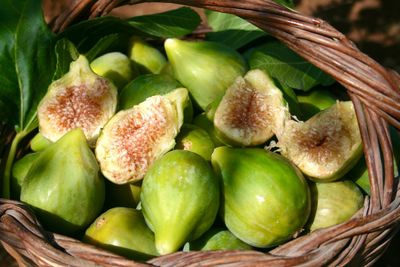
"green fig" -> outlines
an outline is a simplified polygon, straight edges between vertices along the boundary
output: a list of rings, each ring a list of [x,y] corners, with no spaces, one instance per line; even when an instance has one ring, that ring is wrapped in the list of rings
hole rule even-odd
[[[368,171],[365,159],[363,156],[357,163],[345,176],[345,178],[349,179],[356,183],[365,193],[369,195],[371,194],[370,189],[370,184]],[[400,163],[400,136],[398,131],[393,127],[389,127],[390,134],[392,142],[393,149],[394,163],[394,177],[399,177],[399,169],[398,167]]]
[[[266,74],[260,70],[251,70],[244,77],[238,77],[232,85],[227,90],[215,112],[214,119],[214,125],[221,139],[233,145],[246,146],[253,146],[265,143],[269,139],[275,134],[280,134],[284,129],[285,122],[290,119],[290,115],[282,93],[275,85],[271,78]]]
[[[201,41],[193,42],[171,38],[166,40],[164,45],[168,59],[172,67],[174,75],[190,92],[195,102],[204,110],[212,102],[216,99],[221,98],[224,94],[226,90],[234,81],[239,76],[244,75],[247,69],[246,63],[240,54],[234,50],[221,44],[215,42]]]
[[[128,83],[132,80],[135,75],[132,68],[130,59],[124,54],[119,52],[111,52],[103,55],[93,60],[90,64],[90,66],[93,72],[112,81],[117,88],[121,89]]]
[[[158,50],[139,37],[133,37],[131,40],[129,50],[128,48],[129,53],[129,57],[134,63],[139,72],[143,74],[149,73],[158,74],[161,72],[167,63],[165,56]]]
[[[328,90],[322,87],[317,88],[306,92],[299,93],[297,96],[299,103],[301,111],[301,115],[299,118],[303,120],[307,120],[319,112],[328,108],[335,104],[338,98]]]
[[[143,102],[129,109],[118,112],[105,126],[97,142],[95,150],[96,156],[100,164],[101,171],[106,178],[117,184],[123,184],[141,180],[144,176],[148,168],[153,162],[175,146],[175,139],[183,123],[183,110],[187,103],[189,98],[187,89],[179,88],[163,96],[159,95],[150,97]]]
[[[355,165],[362,155],[362,143],[357,121],[353,105],[350,100],[345,102],[339,102],[327,109],[318,113],[305,122],[293,121],[287,121],[286,124],[284,134],[278,137],[279,140],[278,145],[281,149],[281,154],[286,157],[298,166],[302,172],[314,181],[334,181],[339,179]]]
[[[259,148],[239,148],[219,147],[214,150],[211,161],[215,171],[222,178],[222,202],[221,213],[227,227],[235,236],[251,246],[264,248],[278,245],[298,235],[307,221],[310,211],[310,194],[307,182],[299,170],[287,159],[275,153]]]
[[[310,216],[308,228],[312,231],[344,222],[354,215],[358,210],[362,208],[364,197],[359,188],[351,181],[347,180],[348,181],[341,181],[326,183],[315,183],[311,185],[312,211]]]
[[[30,168],[26,176],[22,185],[21,200],[33,208],[41,222],[48,230],[64,234],[71,234],[83,229],[93,221],[101,210],[104,202],[104,180],[99,175],[99,167],[95,157],[88,144],[82,130],[78,128],[67,133],[56,142],[41,152]]]
[[[83,241],[111,251],[131,259],[140,260],[146,260],[158,255],[155,246],[154,235],[147,226],[141,212],[132,208],[120,207],[116,207],[106,211],[95,220],[86,231],[84,236]]]
[[[217,134],[214,126],[213,122],[207,118],[207,113],[201,113],[193,119],[193,125],[197,126],[203,129],[208,133],[212,140],[215,146],[215,147],[227,145]]]
[[[188,251],[196,251],[203,250],[201,251],[220,250],[252,250],[252,247],[236,237],[229,230],[217,228],[212,228],[200,237],[200,238],[190,242],[188,246]]]
[[[34,162],[40,154],[41,153],[30,153],[25,155],[14,163],[12,168],[11,185],[11,189],[12,195],[14,199],[19,199],[22,184],[30,168]]]
[[[219,205],[219,190],[218,181],[214,175],[210,165],[200,156],[192,152],[183,150],[175,150],[166,154],[151,166],[143,180],[141,198],[141,203],[144,216],[147,223],[155,234],[155,240],[157,251],[162,255],[175,252],[189,240],[198,238],[210,228],[216,217]]]
[[[211,159],[211,155],[215,147],[214,143],[208,133],[204,130],[194,125],[184,124],[181,129],[181,130],[176,139],[176,144],[175,149],[181,149],[191,151],[201,156],[208,161],[212,160]]]
[[[30,142],[30,146],[32,150],[33,151],[37,152],[42,150],[49,146],[52,142],[44,137],[39,131],[31,140]]]
[[[113,84],[106,79],[96,74],[90,69],[88,61],[84,56],[80,55],[77,60],[71,63],[69,72],[59,79],[53,82],[49,87],[48,91],[39,104],[37,114],[39,122],[39,130],[43,137],[53,142],[57,141],[63,135],[73,129],[78,128],[82,129],[90,145],[94,144],[101,130],[109,119],[113,116],[116,110],[117,100],[117,90]]]

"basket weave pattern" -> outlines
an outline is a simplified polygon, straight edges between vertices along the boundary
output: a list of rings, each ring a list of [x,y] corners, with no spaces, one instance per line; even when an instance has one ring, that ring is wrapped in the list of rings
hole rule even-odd
[[[165,256],[155,258],[144,264],[130,261],[105,251],[64,236],[47,232],[42,228],[31,210],[19,202],[0,199],[0,241],[8,252],[23,266],[37,265],[42,266],[100,266],[187,266],[196,265],[213,266],[217,265],[264,266],[303,266],[342,265],[370,266],[379,258],[400,226],[400,187],[394,178],[392,146],[388,129],[389,124],[400,130],[400,74],[386,69],[360,51],[342,34],[322,20],[305,16],[280,6],[271,0],[169,0],[164,2],[188,5],[237,15],[247,20],[280,40],[293,50],[330,75],[347,89],[355,108],[363,141],[365,158],[368,166],[371,188],[371,197],[366,199],[363,209],[350,220],[342,224],[317,231],[289,242],[266,253],[246,251],[180,252]],[[126,4],[134,4],[147,1],[101,0],[79,0],[51,23],[55,32],[62,31],[79,17],[85,16],[90,18],[105,15],[118,6]]]

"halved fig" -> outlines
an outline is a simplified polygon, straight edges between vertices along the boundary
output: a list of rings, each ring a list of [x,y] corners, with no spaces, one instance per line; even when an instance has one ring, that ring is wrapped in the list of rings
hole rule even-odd
[[[104,176],[111,181],[117,184],[123,184],[139,180],[143,178],[149,166],[156,160],[175,146],[175,138],[183,122],[183,108],[188,100],[188,91],[182,87],[162,96],[160,95],[153,96],[148,98],[143,102],[127,110],[123,110],[117,113],[105,126],[96,144],[96,156],[100,164],[101,170]]]
[[[362,143],[357,121],[353,105],[351,101],[339,102],[327,109],[318,113],[314,116],[305,122],[291,121],[286,122],[285,131],[281,136],[277,136],[279,140],[278,145],[281,149],[281,153],[297,165],[301,170],[305,174],[311,179],[317,181],[333,181],[339,179],[356,164],[362,153]]]
[[[265,73],[260,70],[251,70],[244,77],[238,77],[234,83],[227,90],[214,114],[214,124],[217,131],[223,139],[235,145],[248,146],[252,146],[264,143],[275,134],[279,134],[283,130],[285,121],[289,120],[290,116],[287,105],[282,93]]]
[[[108,120],[112,117],[116,110],[117,100],[117,89],[110,81],[96,74],[90,69],[88,60],[81,54],[77,60],[71,63],[69,72],[59,79],[53,82],[49,87],[48,91],[38,106],[38,116],[40,133],[47,139],[53,142],[57,141],[61,137],[70,130],[81,127],[90,145],[94,144],[101,130]]]

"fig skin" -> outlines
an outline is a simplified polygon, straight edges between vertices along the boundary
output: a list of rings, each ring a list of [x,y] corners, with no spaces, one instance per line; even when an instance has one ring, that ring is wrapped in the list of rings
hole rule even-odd
[[[143,74],[153,73],[154,74],[159,74],[163,70],[167,63],[167,59],[161,52],[139,37],[132,37],[130,43],[128,50],[129,52],[129,57],[134,64],[136,69]]]
[[[362,143],[354,108],[351,101],[339,102],[329,108],[318,113],[305,122],[300,122],[291,120],[286,122],[284,133],[278,137],[278,146],[281,150],[281,154],[290,160],[310,179],[316,182],[328,182],[335,181],[341,178],[355,165],[362,155]]]
[[[307,120],[319,112],[328,108],[335,104],[338,98],[327,89],[318,87],[318,88],[311,90],[307,92],[304,92],[298,95],[297,98],[299,102],[301,113],[299,117],[302,120]]]
[[[290,118],[290,113],[282,93],[269,76],[262,71],[256,69],[250,71],[243,77],[238,77],[232,85],[227,89],[214,114],[214,125],[218,136],[227,143],[234,146],[256,146],[264,143],[276,134],[279,135],[283,132],[285,124]],[[209,113],[212,113],[212,106]]]
[[[170,76],[162,74],[147,74],[139,76],[135,79],[124,88],[119,96],[119,109],[127,109],[131,108],[135,105],[137,105],[144,101],[149,97],[157,95],[164,95],[169,93],[173,91],[178,88],[182,88],[182,85],[180,83]],[[188,100],[184,107],[184,121],[188,123],[192,122],[193,116],[193,105],[189,97]]]
[[[120,207],[116,207],[106,211],[97,218],[87,229],[84,236],[83,241],[111,251],[134,260],[147,260],[158,255],[155,246],[154,239],[154,235],[146,224],[141,211],[132,208]]]
[[[195,240],[188,243],[187,247],[187,251],[197,251],[226,250],[252,250],[252,247],[239,239],[235,236],[227,229],[216,228],[212,228],[204,234],[199,238]]]
[[[109,80],[94,73],[90,68],[87,59],[81,54],[77,60],[71,63],[69,72],[59,79],[51,83],[46,94],[40,102],[38,108],[39,131],[44,137],[52,142],[56,141],[72,129],[78,128],[82,129],[88,141],[89,145],[94,145],[101,130],[109,119],[113,116],[116,110],[117,100],[117,89]]]
[[[203,110],[212,102],[216,99],[221,98],[224,94],[226,90],[234,81],[239,76],[244,75],[247,69],[247,64],[240,54],[231,48],[215,42],[201,41],[193,42],[170,38],[165,41],[164,45],[167,56],[173,70],[174,76],[184,86],[189,90],[196,104]]]
[[[194,125],[188,124],[184,124],[181,129],[177,137],[176,138],[176,142],[175,149],[181,149],[190,151],[202,156],[205,160],[210,161],[211,159],[211,155],[215,147],[214,143],[211,138],[206,131]]]
[[[141,183],[142,181],[135,182],[133,183],[129,183],[121,185],[113,183],[105,179],[106,193],[105,204],[104,206],[108,208],[120,207],[135,208],[137,207],[140,201]]]
[[[352,217],[358,210],[362,208],[364,197],[359,188],[352,181],[346,180],[348,181],[341,181],[326,183],[313,183],[311,186],[312,210],[308,224],[308,227],[311,232],[323,228],[338,224],[344,222]]]
[[[179,88],[163,96],[158,95],[147,98],[145,101],[129,109],[118,112],[105,126],[97,142],[95,150],[97,160],[99,161],[101,170],[104,176],[113,183],[120,184],[129,183],[143,179],[146,172],[153,162],[170,150],[175,146],[175,139],[183,123],[184,113],[183,109],[187,104],[189,96],[187,90],[183,88]]]
[[[110,52],[98,57],[91,62],[90,66],[93,72],[112,81],[115,86],[119,89],[121,89],[133,79],[135,75],[132,68],[130,59],[124,54],[119,52]]]
[[[199,237],[211,227],[216,217],[219,206],[219,186],[217,178],[215,177],[210,165],[200,156],[192,152],[183,150],[174,150],[166,154],[152,165],[143,180],[141,198],[141,203],[142,209],[146,222],[155,234],[155,239],[157,251],[162,255],[168,254],[176,251],[188,241]]]
[[[29,171],[30,168],[34,162],[38,157],[41,154],[37,152],[35,153],[29,153],[25,155],[14,163],[12,169],[11,183],[11,187],[12,197],[15,199],[19,199],[21,191],[21,187],[26,176]]]
[[[207,113],[203,112],[197,116],[193,119],[193,125],[197,126],[203,129],[208,133],[212,140],[215,146],[216,147],[228,145],[228,144],[217,135],[213,122],[207,117]]]
[[[246,243],[254,247],[265,248],[278,245],[298,235],[307,221],[310,211],[310,194],[307,182],[299,170],[287,159],[277,154],[258,148],[239,148],[219,147],[214,150],[211,161],[215,171],[221,177],[222,193],[222,199],[221,214],[228,229],[237,237]]]
[[[69,132],[49,147],[42,151],[29,170],[22,185],[21,200],[34,209],[36,214],[46,229],[52,231],[63,234],[71,234],[83,229],[94,220],[101,210],[104,202],[105,194],[104,181],[99,174],[99,166],[93,153],[88,145],[82,130],[78,128]]]
[[[38,152],[44,149],[49,146],[52,142],[44,137],[39,131],[32,139],[30,142],[30,147],[32,150],[33,151]]]

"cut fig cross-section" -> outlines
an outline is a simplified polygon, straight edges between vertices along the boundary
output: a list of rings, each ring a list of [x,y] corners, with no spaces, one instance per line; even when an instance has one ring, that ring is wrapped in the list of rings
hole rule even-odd
[[[279,134],[282,131],[284,124],[290,117],[286,102],[281,91],[276,87],[274,83],[265,73],[260,70],[251,70],[243,77],[238,77],[234,83],[227,90],[216,110],[214,117],[214,125],[217,132],[223,140],[234,145],[247,146],[252,146],[261,144],[265,142],[275,134]]]
[[[356,164],[362,153],[362,143],[357,121],[353,105],[351,101],[338,102],[329,108],[318,113],[305,122],[291,121],[286,122],[285,131],[279,138],[278,146],[281,148],[281,153],[297,165],[301,170],[305,174],[311,179],[317,181],[333,181],[339,179]]]
[[[114,114],[116,110],[117,102],[117,89],[110,81],[94,73],[89,67],[89,63],[85,57],[81,55],[77,60],[71,63],[69,72],[59,79],[53,82],[49,87],[48,91],[38,106],[38,116],[40,133],[47,139],[54,142],[60,138],[66,133],[73,129],[78,128],[82,129],[89,144],[93,145],[99,134],[101,129]]]
[[[183,122],[183,109],[187,101],[189,101],[188,91],[183,88],[179,88],[165,95],[158,95],[150,97],[129,109],[120,111],[107,123],[102,132],[96,145],[96,156],[100,164],[101,170],[104,176],[111,181],[117,184],[123,184],[139,180],[143,178],[149,166],[157,159],[170,150],[175,146],[175,138],[178,133]]]

